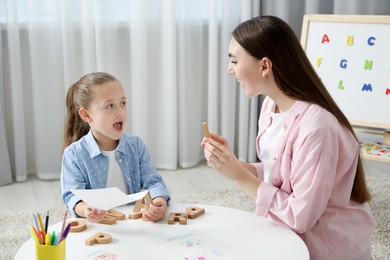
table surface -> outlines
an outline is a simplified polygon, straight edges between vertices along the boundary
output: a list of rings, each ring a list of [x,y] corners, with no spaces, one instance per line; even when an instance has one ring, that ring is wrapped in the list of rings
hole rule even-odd
[[[253,213],[231,208],[201,204],[172,203],[168,208],[165,218],[158,222],[146,222],[140,219],[132,219],[118,220],[114,225],[109,225],[89,222],[83,219],[87,224],[87,228],[81,232],[69,234],[66,240],[66,259],[91,259],[104,253],[116,255],[116,260],[125,259],[236,259],[309,259],[309,254],[306,246],[299,236],[289,229],[283,228],[262,217],[258,217]],[[188,219],[185,226],[176,221],[173,225],[167,223],[169,213],[185,213],[187,208],[196,208],[196,207],[205,209],[205,213],[194,219]],[[35,254],[34,240],[30,238],[22,246],[15,255],[15,260],[23,259],[31,259]],[[99,232],[112,235],[112,242],[108,244],[96,244],[89,246],[85,246],[85,240]],[[114,209],[127,215],[132,212],[133,206],[125,206]],[[60,231],[62,223],[58,223],[49,227],[49,231]]]

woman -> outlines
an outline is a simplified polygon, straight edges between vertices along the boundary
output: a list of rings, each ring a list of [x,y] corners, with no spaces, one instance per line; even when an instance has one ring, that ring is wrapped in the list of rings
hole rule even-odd
[[[370,195],[365,182],[362,164],[359,154],[359,145],[351,125],[330,95],[311,65],[293,30],[282,19],[272,16],[264,16],[251,19],[242,23],[233,31],[229,49],[230,62],[228,68],[228,73],[235,76],[242,83],[242,87],[249,98],[262,94],[266,96],[261,110],[257,140],[257,153],[261,162],[252,164],[240,162],[230,150],[227,140],[212,132],[210,138],[204,138],[201,144],[204,149],[204,155],[210,165],[223,175],[232,180],[256,200],[256,215],[266,217],[278,224],[292,229],[303,239],[308,248],[311,259],[370,259],[371,255],[370,245],[373,226],[373,220],[369,205]]]

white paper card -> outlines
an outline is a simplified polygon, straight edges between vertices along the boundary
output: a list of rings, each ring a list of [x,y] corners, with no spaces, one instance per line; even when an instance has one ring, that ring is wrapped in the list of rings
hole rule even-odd
[[[120,206],[139,200],[145,197],[145,196],[148,191],[144,191],[137,193],[127,195],[120,190],[116,187],[109,187],[111,188],[93,189],[71,189],[70,191],[80,199],[84,201],[89,207],[105,210],[109,210],[114,208]]]

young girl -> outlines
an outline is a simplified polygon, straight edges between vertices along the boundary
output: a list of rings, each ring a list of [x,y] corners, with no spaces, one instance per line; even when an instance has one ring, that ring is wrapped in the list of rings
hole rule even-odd
[[[147,205],[142,217],[148,221],[158,221],[164,217],[170,197],[169,193],[161,177],[154,167],[151,157],[146,146],[140,138],[122,133],[127,119],[126,97],[120,82],[110,74],[98,72],[85,75],[69,88],[66,99],[67,113],[65,124],[64,147],[61,178],[62,199],[74,217],[84,217],[93,222],[99,222],[107,212],[90,207],[69,191],[73,189],[93,189],[111,187],[117,187],[127,194],[135,193],[144,190],[149,190],[154,204]]]
[[[230,61],[227,72],[242,82],[242,87],[249,98],[261,94],[266,96],[260,114],[257,141],[257,153],[261,162],[252,164],[240,162],[230,150],[227,140],[216,134],[202,140],[205,158],[218,172],[232,180],[256,200],[256,214],[270,219],[277,224],[292,229],[303,239],[308,248],[311,259],[371,259],[370,245],[373,228],[373,220],[368,202],[370,195],[366,186],[359,151],[359,145],[351,125],[338,107],[313,69],[293,30],[281,19],[271,16],[255,17],[242,23],[233,31],[229,49]]]

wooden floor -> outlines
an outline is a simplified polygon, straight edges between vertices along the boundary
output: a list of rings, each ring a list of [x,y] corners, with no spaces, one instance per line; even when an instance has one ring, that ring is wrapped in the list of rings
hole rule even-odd
[[[0,212],[6,212],[31,211],[41,209],[48,209],[56,207],[63,204],[61,199],[60,184],[59,180],[48,181],[39,179],[31,175],[26,182],[12,184],[0,187]],[[174,171],[159,170],[168,188],[172,195],[178,195],[188,193],[204,192],[236,187],[233,183],[228,180],[217,173],[212,169],[204,164],[201,164],[195,167],[187,169],[181,169]]]

